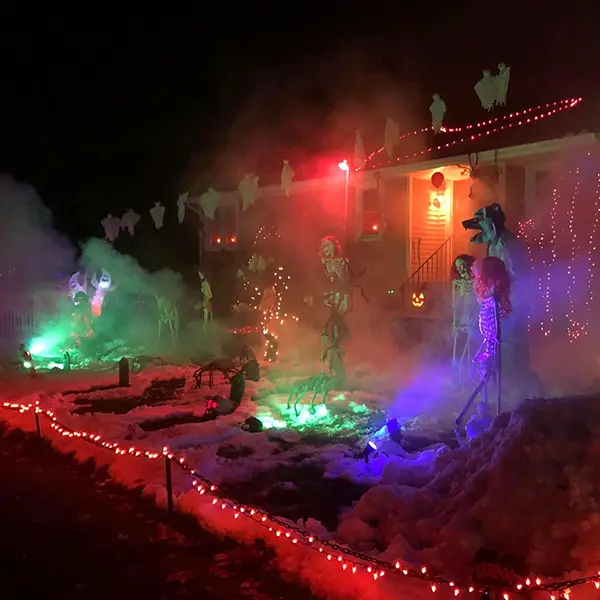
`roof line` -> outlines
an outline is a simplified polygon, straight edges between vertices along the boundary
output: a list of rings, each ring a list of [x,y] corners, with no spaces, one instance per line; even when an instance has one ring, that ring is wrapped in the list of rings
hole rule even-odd
[[[596,142],[598,137],[593,133],[582,133],[560,138],[485,151],[478,153],[479,164],[503,160],[509,160],[539,154],[549,153],[564,150],[581,148]],[[440,159],[411,163],[403,165],[383,167],[366,171],[351,172],[351,179],[359,178],[366,181],[379,177],[386,179],[421,171],[469,162],[469,154],[463,154]],[[298,181],[293,184],[293,191],[301,193],[345,186],[345,176],[341,170],[339,175]],[[283,196],[284,192],[279,184],[259,188],[261,197]],[[221,192],[221,200],[230,203],[240,198],[240,193],[236,190]],[[200,196],[189,198],[188,204],[199,204]]]

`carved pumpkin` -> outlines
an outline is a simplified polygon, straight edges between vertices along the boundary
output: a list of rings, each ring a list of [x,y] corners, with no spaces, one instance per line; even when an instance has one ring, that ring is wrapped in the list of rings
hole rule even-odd
[[[422,290],[420,291],[416,291],[412,293],[412,297],[411,302],[412,302],[412,306],[416,308],[421,308],[424,306],[425,302],[425,295],[423,291]]]

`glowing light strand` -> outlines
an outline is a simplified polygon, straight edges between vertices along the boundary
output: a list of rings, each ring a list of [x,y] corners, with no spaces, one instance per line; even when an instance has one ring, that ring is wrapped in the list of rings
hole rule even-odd
[[[328,561],[339,566],[342,570],[350,574],[365,573],[376,581],[389,574],[401,575],[427,582],[432,593],[436,593],[440,586],[447,586],[451,588],[455,597],[463,592],[482,594],[491,586],[484,588],[467,585],[460,587],[455,582],[442,577],[430,575],[427,566],[423,566],[418,570],[404,565],[399,561],[393,563],[372,558],[331,541],[324,541],[282,519],[273,516],[261,509],[241,504],[220,495],[215,485],[186,464],[184,457],[178,457],[166,447],[160,452],[139,449],[134,446],[122,446],[118,443],[105,441],[100,435],[88,432],[74,430],[60,423],[52,411],[42,409],[38,400],[35,404],[23,404],[4,402],[1,407],[21,413],[33,412],[48,419],[53,430],[63,437],[76,438],[106,449],[119,456],[128,456],[153,460],[161,458],[170,460],[191,477],[194,489],[201,495],[212,497],[212,505],[224,510],[229,509],[234,520],[244,517],[263,527],[280,540],[286,540],[295,545],[301,545],[308,549],[318,552]],[[551,600],[557,600],[557,596],[568,600],[572,588],[590,583],[600,590],[600,570],[597,575],[573,580],[549,582],[545,585],[539,577],[529,576],[515,586],[514,594],[529,593],[540,591],[557,592],[557,595],[551,594]],[[510,600],[511,595],[505,588],[502,592],[503,600]]]
[[[538,121],[575,107],[582,102],[584,98],[572,98],[530,108],[462,127],[444,127],[440,133],[444,134],[457,133],[469,134],[446,143],[442,143],[436,146],[432,146],[417,152],[406,154],[389,161],[384,160],[374,164],[373,159],[383,153],[384,147],[369,155],[364,166],[354,170],[358,171],[386,166],[390,166],[396,163],[455,146],[468,141],[474,141],[480,137],[492,135],[511,128],[518,127]],[[429,131],[430,127],[400,135],[400,139]],[[475,130],[493,126],[492,128],[477,132]],[[533,114],[539,110],[540,114]]]
[[[571,196],[571,199],[567,213],[567,235],[570,242],[570,261],[567,266],[567,276],[568,280],[566,293],[568,301],[567,326],[567,332],[570,342],[579,338],[582,333],[582,328],[580,323],[575,316],[574,290],[576,290],[577,252],[577,230],[574,226],[575,212],[575,207],[580,191],[580,168],[576,167],[574,171],[569,171],[570,176],[575,175],[575,182]]]
[[[594,219],[588,242],[588,257],[587,261],[588,273],[588,279],[587,294],[585,302],[586,308],[586,318],[584,324],[585,331],[589,329],[590,317],[594,296],[593,294],[594,290],[594,272],[596,264],[596,252],[597,254],[596,238],[598,230],[598,225],[600,221],[600,172],[596,172],[596,185],[594,207]]]

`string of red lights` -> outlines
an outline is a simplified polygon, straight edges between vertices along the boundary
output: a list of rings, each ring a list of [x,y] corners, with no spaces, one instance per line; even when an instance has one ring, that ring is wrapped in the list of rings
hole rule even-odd
[[[413,153],[406,154],[390,160],[383,160],[377,163],[372,162],[386,150],[382,147],[368,156],[363,166],[356,169],[357,171],[382,167],[438,151],[469,141],[474,141],[484,136],[492,135],[511,128],[518,127],[547,118],[563,111],[573,108],[582,102],[583,98],[571,98],[514,112],[461,127],[443,127],[440,133],[445,135],[453,133],[465,133],[470,135],[461,137],[446,143],[442,143]],[[399,140],[431,131],[429,127],[407,133],[401,135]],[[483,132],[476,129],[485,129]]]
[[[52,411],[42,409],[39,402],[32,404],[23,404],[4,402],[1,407],[23,413],[34,411],[37,419],[41,415],[50,421],[51,428],[63,437],[77,438],[122,456],[128,456],[153,460],[161,458],[168,459],[191,477],[194,489],[201,495],[212,496],[212,505],[222,510],[229,510],[233,519],[244,517],[263,527],[278,539],[286,540],[295,545],[300,545],[319,553],[328,561],[339,566],[342,571],[352,575],[362,572],[368,574],[375,582],[389,573],[418,579],[428,584],[433,594],[443,586],[451,588],[455,597],[462,592],[484,594],[488,594],[491,586],[459,585],[440,576],[430,575],[427,567],[423,566],[418,570],[404,565],[399,561],[393,563],[376,559],[330,541],[324,541],[280,518],[270,515],[267,511],[241,504],[220,495],[216,486],[185,463],[185,457],[178,457],[165,446],[161,452],[140,449],[130,445],[126,447],[114,442],[106,442],[100,435],[90,432],[74,430],[61,423]],[[504,600],[510,600],[510,595],[545,591],[550,593],[551,600],[569,599],[572,588],[586,584],[593,584],[596,589],[600,589],[600,570],[596,576],[587,577],[565,581],[557,581],[544,584],[540,577],[532,576],[525,578],[511,592],[505,589],[501,591]]]

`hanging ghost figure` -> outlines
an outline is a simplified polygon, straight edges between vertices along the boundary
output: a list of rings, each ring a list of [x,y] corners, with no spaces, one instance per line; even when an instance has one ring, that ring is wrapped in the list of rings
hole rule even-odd
[[[161,204],[158,200],[150,211],[149,211],[154,222],[155,228],[158,230],[162,228],[164,219],[165,207],[161,205]]]
[[[100,280],[96,277],[96,273],[92,274],[91,283],[96,290],[91,302],[92,313],[96,316],[100,316],[106,293],[113,291],[116,289],[112,284],[112,280],[110,274],[102,268]]]
[[[354,149],[354,168],[362,168],[366,161],[366,155],[363,140],[361,135],[360,130],[356,130],[356,133]]]
[[[211,187],[200,197],[200,204],[206,217],[210,219],[214,221],[217,208],[219,207],[221,198],[219,193]]]
[[[438,93],[433,94],[433,101],[430,106],[430,110],[432,121],[432,129],[435,133],[439,133],[442,129],[443,125],[443,121],[447,108],[445,103]]]
[[[290,197],[292,190],[292,181],[295,175],[295,173],[288,160],[287,159],[283,161],[283,166],[281,174],[281,186],[286,196]]]
[[[248,268],[251,272],[261,273],[265,271],[267,264],[265,257],[257,254],[253,254],[250,261]]]
[[[87,295],[87,290],[88,286],[87,277],[84,272],[82,279],[81,276],[81,271],[76,271],[78,272],[73,273],[69,280],[69,295],[73,300],[77,293],[83,293]]]
[[[121,226],[121,220],[109,213],[101,222],[105,234],[105,238],[108,242],[113,243],[117,238],[119,234]]]
[[[259,177],[251,173],[246,173],[244,178],[240,183],[238,187],[239,192],[242,199],[242,207],[244,211],[250,206],[254,205],[259,194]]]
[[[140,220],[140,216],[131,209],[128,209],[126,213],[121,217],[121,228],[127,230],[129,234],[133,236],[134,234],[135,227]]]
[[[510,79],[510,74],[511,68],[505,65],[505,63],[498,63],[498,73],[495,77],[495,101],[497,106],[505,106],[506,104],[507,95]]]
[[[177,200],[178,214],[178,221],[180,224],[184,222],[187,201],[189,196],[189,192],[186,192],[179,195]]]
[[[474,87],[474,89],[480,101],[483,108],[489,111],[492,110],[496,100],[496,81],[489,70],[484,70],[482,78],[477,83]]]
[[[400,135],[398,124],[388,116],[386,120],[386,125],[384,135],[384,147],[387,154],[390,159],[394,158],[393,157],[395,148],[398,143]]]

